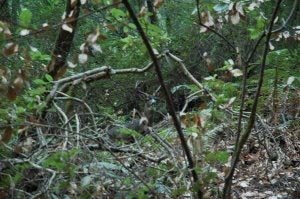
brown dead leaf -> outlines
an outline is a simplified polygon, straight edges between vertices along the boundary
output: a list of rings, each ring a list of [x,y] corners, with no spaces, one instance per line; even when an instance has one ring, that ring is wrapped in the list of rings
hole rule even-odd
[[[119,7],[119,1],[117,0],[113,0],[114,6],[114,7],[118,9]]]
[[[77,2],[77,0],[70,0],[71,4],[71,7],[74,8],[76,6]]]
[[[67,64],[65,65],[59,69],[59,72],[58,70],[56,77],[55,75],[54,80],[56,80],[60,78],[58,77],[62,77],[65,73],[67,69]]]
[[[225,71],[224,74],[223,74],[225,79],[228,79],[232,77],[232,73],[231,75],[230,71]]]
[[[194,116],[194,120],[195,124],[197,127],[201,127],[201,122],[200,118],[198,114],[195,114]]]
[[[99,35],[99,39],[103,41],[107,40],[107,37],[105,35],[101,34]]]
[[[5,129],[4,134],[1,135],[1,141],[5,142],[3,143],[9,143],[7,142],[11,139],[13,132],[13,130],[11,126],[7,126]]]
[[[213,72],[214,71],[214,67],[210,58],[206,58],[205,60],[207,65],[207,68],[208,72]]]
[[[146,10],[145,6],[143,6],[140,11],[139,14],[140,17],[144,17],[146,14]]]
[[[154,2],[154,6],[157,10],[158,9],[162,6],[163,2],[163,0],[157,0]]]
[[[7,68],[4,66],[0,66],[0,75],[2,76],[6,76],[7,72]]]
[[[181,127],[184,129],[188,127],[189,125],[189,120],[187,115],[185,114],[181,114],[180,117]]]
[[[30,55],[27,49],[23,49],[24,60],[26,64],[26,66],[31,66],[31,62],[32,60]]]
[[[24,83],[24,81],[22,77],[20,76],[22,75],[18,75],[16,79],[14,80],[13,85],[15,89],[16,92],[21,91],[23,87]]]
[[[85,14],[86,15],[90,15],[91,13],[91,11],[87,8],[83,9],[83,10]]]
[[[14,153],[19,154],[21,154],[22,150],[21,146],[16,146],[14,149]]]
[[[4,50],[3,52],[4,56],[9,56],[14,54],[17,53],[19,48],[18,44],[14,43],[9,43],[5,45]]]
[[[201,21],[204,25],[208,27],[212,27],[214,26],[214,22],[213,18],[210,13],[209,11],[205,12],[202,12],[201,15]],[[203,26],[201,26],[200,31],[200,33],[207,32],[209,29]]]
[[[199,107],[200,110],[202,110],[206,108],[206,103],[201,103]]]
[[[2,190],[0,190],[0,198],[7,198],[6,195],[7,197],[10,190],[6,188]]]
[[[111,25],[106,25],[106,28],[112,31],[115,31],[116,30],[115,26]]]
[[[9,85],[8,88],[7,96],[10,101],[14,101],[17,97],[17,93],[15,89],[12,85]]]

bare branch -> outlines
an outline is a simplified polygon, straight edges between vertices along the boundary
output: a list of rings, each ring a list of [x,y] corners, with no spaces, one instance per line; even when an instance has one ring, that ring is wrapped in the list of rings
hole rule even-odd
[[[58,92],[61,96],[62,95],[66,97],[57,97],[54,99],[69,100],[73,100],[77,102],[82,103],[89,112],[91,116],[92,120],[93,127],[96,132],[97,130],[95,117],[94,119],[94,113],[89,105],[84,101],[78,98],[70,96],[64,93],[57,91],[57,94]]]
[[[64,123],[65,125],[69,123],[68,121],[69,121],[67,116],[63,111],[58,105],[55,104],[57,103],[53,103],[54,106],[57,110],[62,116],[65,122]],[[66,150],[67,149],[68,137],[68,131],[65,131],[65,141],[63,145],[63,150]],[[70,130],[72,130],[71,127],[70,125]]]

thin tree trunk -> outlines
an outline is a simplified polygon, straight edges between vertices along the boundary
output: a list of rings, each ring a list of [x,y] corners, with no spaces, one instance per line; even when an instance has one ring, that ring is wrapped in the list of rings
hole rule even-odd
[[[10,22],[10,16],[9,7],[8,0],[0,0],[0,20],[3,21]]]
[[[48,69],[48,74],[50,74],[54,79],[58,79],[59,77],[63,75],[63,74],[66,69],[66,61],[72,45],[77,23],[77,19],[79,15],[80,11],[80,1],[78,0],[76,4],[77,5],[71,5],[71,1],[67,0],[67,4],[65,12],[66,14],[65,25],[67,25],[72,30],[71,32],[61,28],[60,31],[58,38],[57,38],[54,50],[53,49],[52,59],[47,69]],[[73,12],[72,16],[68,17],[71,12]]]

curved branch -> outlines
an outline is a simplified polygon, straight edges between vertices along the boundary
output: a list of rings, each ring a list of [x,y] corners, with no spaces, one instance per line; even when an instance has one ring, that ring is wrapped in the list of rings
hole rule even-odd
[[[65,122],[64,121],[64,125],[67,125],[69,122],[69,120],[67,116],[59,106],[55,103],[53,103],[54,107],[57,109],[58,113],[60,113],[62,116]],[[68,139],[68,134],[69,136],[67,129],[65,132],[65,137],[64,135],[65,141],[63,145],[63,148],[61,149],[65,150],[67,149]],[[69,127],[72,132],[72,128],[70,124]]]
[[[42,118],[44,118],[46,114],[46,110],[49,108],[52,101],[60,87],[64,87],[65,88],[71,85],[76,85],[83,82],[86,83],[90,83],[90,82],[105,78],[108,78],[113,75],[120,74],[140,74],[150,70],[153,65],[153,61],[143,68],[137,68],[117,69],[115,70],[108,66],[104,66],[86,71],[82,73],[76,74],[56,81],[50,82],[53,84],[52,89],[49,93],[46,99],[46,105],[44,109],[43,111],[42,109]],[[158,56],[157,55],[157,59],[161,59],[164,55],[164,53]]]
[[[207,26],[201,22],[201,17],[199,9],[199,0],[196,0],[197,12],[199,21],[198,22],[199,25],[204,27],[211,31],[222,39],[232,48],[235,53],[236,51],[236,49],[232,43],[226,38],[221,34],[214,29],[208,26]]]
[[[66,97],[56,97],[56,99],[65,100],[73,100],[77,102],[82,103],[89,112],[91,116],[92,120],[92,124],[95,131],[95,132],[97,131],[96,122],[95,117],[94,119],[94,114],[92,110],[88,104],[84,101],[78,98],[70,96],[66,94],[59,91],[56,92]]]
[[[285,21],[282,25],[282,26],[272,31],[272,34],[275,33],[279,32],[285,28],[286,28],[286,26],[293,15],[295,10],[298,3],[298,0],[294,0],[294,3],[289,15]]]
[[[181,69],[183,70],[184,74],[188,76],[188,78],[192,80],[197,87],[199,87],[199,89],[203,90],[208,97],[214,102],[216,102],[217,101],[215,97],[198,81],[187,69],[182,60],[177,57],[169,52],[166,52],[167,57],[168,56],[175,61],[180,64]]]

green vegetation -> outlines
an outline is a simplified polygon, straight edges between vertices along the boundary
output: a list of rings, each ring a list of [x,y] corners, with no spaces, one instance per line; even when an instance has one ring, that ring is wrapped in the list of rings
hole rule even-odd
[[[185,0],[181,1],[157,0],[105,0],[51,0],[35,1],[5,0],[0,2],[0,198],[139,198],[222,198],[241,197],[266,198],[270,197],[287,198],[299,197],[299,180],[300,104],[300,1],[266,0]]]

